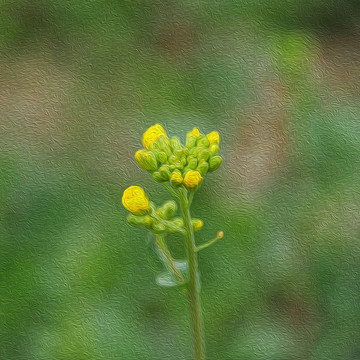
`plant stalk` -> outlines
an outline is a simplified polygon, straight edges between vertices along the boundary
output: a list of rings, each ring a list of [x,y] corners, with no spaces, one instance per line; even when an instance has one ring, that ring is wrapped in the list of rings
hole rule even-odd
[[[158,247],[162,252],[166,260],[169,267],[179,282],[184,282],[184,279],[181,273],[177,268],[172,257],[170,252],[165,242],[164,237],[163,235],[158,234],[155,236],[156,242],[156,244]]]
[[[187,257],[189,269],[189,279],[187,292],[190,310],[190,314],[192,331],[195,360],[205,360],[205,345],[203,324],[201,303],[200,300],[200,281],[198,275],[198,269],[196,249],[194,234],[192,226],[189,201],[187,195],[188,191],[184,188],[181,188],[179,193],[180,195],[180,204],[182,212],[185,230],[186,248]]]

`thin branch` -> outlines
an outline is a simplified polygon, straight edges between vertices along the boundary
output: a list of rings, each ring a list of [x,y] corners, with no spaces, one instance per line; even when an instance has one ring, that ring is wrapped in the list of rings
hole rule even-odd
[[[223,233],[221,232],[219,232],[217,236],[213,239],[209,241],[204,244],[197,246],[195,250],[197,252],[206,248],[213,244],[219,240],[223,237]]]
[[[156,244],[161,251],[162,251],[163,255],[165,258],[169,267],[172,271],[179,282],[182,283],[184,282],[184,278],[181,273],[176,266],[174,261],[168,248],[164,239],[164,236],[160,235],[155,235],[156,240]]]

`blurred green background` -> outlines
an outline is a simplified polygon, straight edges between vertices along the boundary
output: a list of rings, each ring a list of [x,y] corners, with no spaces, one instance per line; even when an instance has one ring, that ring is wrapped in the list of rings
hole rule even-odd
[[[272,1],[260,0],[188,1],[13,0],[0,3],[0,360],[192,359],[187,302],[178,290],[157,287],[145,231],[128,225],[121,199],[124,188],[134,184],[143,186],[152,200],[159,204],[170,195],[139,168],[132,157],[141,144],[142,132],[155,123],[163,124],[169,135],[184,137],[196,125],[204,133],[217,129],[221,135],[221,153],[225,160],[220,170],[207,176],[194,201],[193,214],[206,222],[197,239],[199,243],[212,238],[220,228],[225,234],[224,239],[199,254],[208,359],[235,360],[360,360],[360,81],[360,2],[356,0],[334,0]],[[169,238],[169,245],[178,259],[183,257],[181,238]]]

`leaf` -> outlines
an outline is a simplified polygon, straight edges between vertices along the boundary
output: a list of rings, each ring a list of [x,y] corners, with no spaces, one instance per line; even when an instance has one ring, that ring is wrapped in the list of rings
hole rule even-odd
[[[168,287],[180,286],[186,284],[188,280],[188,265],[187,261],[183,260],[184,261],[175,261],[175,265],[180,272],[183,276],[185,280],[184,282],[179,282],[174,273],[169,269],[166,271],[160,274],[156,277],[156,282],[159,286]]]

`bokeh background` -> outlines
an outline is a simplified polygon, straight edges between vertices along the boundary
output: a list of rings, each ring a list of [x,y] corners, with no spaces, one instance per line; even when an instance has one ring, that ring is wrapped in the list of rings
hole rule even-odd
[[[154,281],[158,270],[151,259],[146,231],[126,224],[126,212],[121,203],[122,192],[128,185],[142,185],[156,204],[170,197],[165,190],[139,168],[132,157],[141,144],[141,134],[154,123],[162,124],[170,135],[184,137],[195,125],[206,133],[217,129],[221,135],[222,168],[207,176],[194,201],[193,214],[206,222],[197,239],[200,243],[213,237],[220,228],[226,234],[223,240],[199,254],[208,358],[226,360],[359,360],[360,356],[360,4],[358,0],[249,1],[245,0],[204,1],[48,0],[0,1],[0,359],[10,360],[192,359],[187,302],[180,291],[158,287]],[[182,238],[172,237],[168,243],[177,258],[182,259]]]

